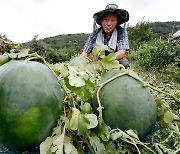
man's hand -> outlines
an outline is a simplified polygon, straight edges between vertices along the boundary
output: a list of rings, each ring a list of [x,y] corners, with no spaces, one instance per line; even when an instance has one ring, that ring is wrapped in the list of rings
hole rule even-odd
[[[81,57],[88,57],[88,53],[87,53],[84,51],[83,51],[80,56]]]
[[[120,59],[124,58],[125,54],[126,51],[124,50],[120,50],[116,52],[115,51],[116,56],[116,60],[120,60]]]

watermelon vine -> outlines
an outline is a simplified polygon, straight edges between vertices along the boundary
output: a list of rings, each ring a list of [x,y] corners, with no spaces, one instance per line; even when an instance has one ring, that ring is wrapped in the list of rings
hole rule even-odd
[[[172,153],[174,154],[179,153],[180,149],[180,129],[179,131],[180,123],[179,119],[180,115],[179,111],[180,95],[179,90],[173,90],[168,87],[167,89],[161,87],[157,88],[137,77],[132,74],[115,60],[115,54],[111,54],[103,58],[99,59],[106,48],[105,46],[100,46],[102,47],[95,48],[88,58],[88,63],[82,63],[78,66],[70,64],[66,62],[53,65],[46,62],[44,58],[40,56],[36,53],[28,54],[28,50],[21,49],[21,51],[14,53],[6,53],[6,55],[12,59],[24,59],[26,62],[32,60],[40,61],[46,65],[53,72],[61,86],[64,97],[64,111],[63,115],[60,115],[57,126],[54,128],[51,136],[47,137],[45,141],[40,144],[40,154],[49,154],[53,153],[60,154],[92,153],[94,154],[129,153],[160,153],[158,154],[167,153]],[[157,111],[158,116],[157,121],[156,128],[148,135],[144,141],[141,141],[138,136],[136,131],[132,130],[132,129],[124,131],[118,128],[114,129],[110,128],[104,121],[103,116],[103,107],[100,98],[100,93],[104,86],[117,78],[120,78],[127,75],[141,83],[142,86],[150,88],[155,98],[158,110]],[[100,78],[107,72],[113,69],[121,69],[123,72],[104,82],[99,84]],[[98,117],[93,113],[92,104],[93,93],[97,87],[97,92],[96,94],[98,102],[98,109],[99,113]]]

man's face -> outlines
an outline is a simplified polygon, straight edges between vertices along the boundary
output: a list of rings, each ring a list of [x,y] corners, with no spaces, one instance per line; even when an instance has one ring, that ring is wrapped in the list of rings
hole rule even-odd
[[[118,24],[118,16],[116,14],[112,13],[108,13],[106,14],[105,14],[101,22],[102,27],[106,35],[111,35],[114,30]]]

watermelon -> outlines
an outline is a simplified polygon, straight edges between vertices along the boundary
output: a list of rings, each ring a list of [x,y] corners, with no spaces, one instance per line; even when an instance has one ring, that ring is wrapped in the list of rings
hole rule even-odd
[[[9,147],[19,150],[24,150],[32,148],[39,145],[43,141],[45,140],[47,136],[51,135],[52,130],[56,125],[59,117],[62,113],[63,104],[63,100],[61,91],[60,87],[56,78],[49,68],[42,64],[38,62],[33,62],[15,61],[11,61],[0,67],[0,142]]]
[[[101,105],[104,107],[103,112],[103,118],[106,124],[110,126],[112,128],[119,128],[124,131],[125,130],[131,129],[136,131],[141,139],[145,137],[152,129],[154,126],[156,122],[157,113],[157,109],[156,104],[152,95],[149,90],[150,89],[145,88],[141,82],[133,78],[128,75],[124,75],[122,76],[117,78],[109,82],[100,90],[100,94],[99,94]],[[120,70],[112,70],[110,71],[109,71],[101,78],[100,83],[102,83],[115,76],[122,73],[124,71]],[[96,114],[98,114],[97,110],[98,106],[97,97],[97,89],[96,91],[93,98],[93,109]],[[130,74],[131,74],[139,79],[141,78],[133,71],[129,69]]]

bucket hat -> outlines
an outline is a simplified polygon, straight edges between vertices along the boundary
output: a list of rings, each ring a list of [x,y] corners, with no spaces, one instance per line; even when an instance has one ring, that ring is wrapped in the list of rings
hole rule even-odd
[[[129,15],[128,11],[127,11],[123,9],[119,9],[118,5],[116,4],[108,4],[105,8],[104,10],[98,12],[93,15],[94,20],[96,21],[98,25],[101,25],[101,21],[104,15],[109,12],[117,14],[119,19],[119,25],[124,23],[128,21],[129,19]]]

